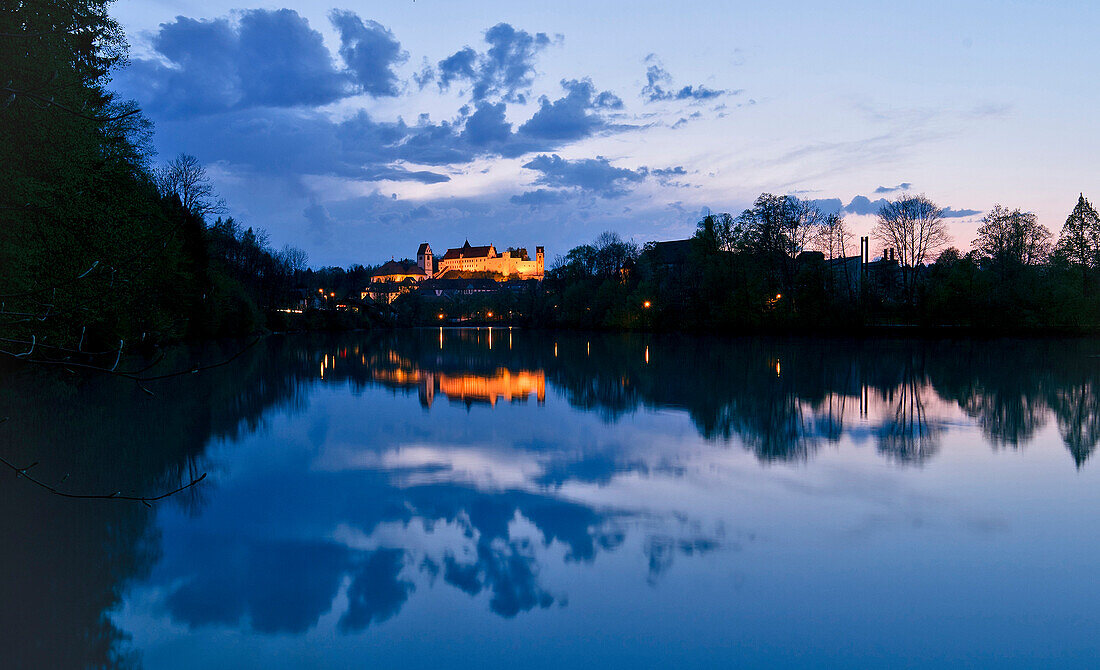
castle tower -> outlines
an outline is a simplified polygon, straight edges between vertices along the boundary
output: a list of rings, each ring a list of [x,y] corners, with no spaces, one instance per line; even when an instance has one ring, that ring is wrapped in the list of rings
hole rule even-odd
[[[417,253],[417,264],[424,272],[426,278],[431,278],[434,274],[434,266],[433,253],[429,243],[422,243],[419,247]]]
[[[544,246],[536,246],[536,274],[541,278],[544,274]]]

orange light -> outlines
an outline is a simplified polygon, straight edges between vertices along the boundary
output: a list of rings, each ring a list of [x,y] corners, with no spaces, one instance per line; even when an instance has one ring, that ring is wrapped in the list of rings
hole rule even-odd
[[[651,302],[647,300],[643,302],[643,307],[647,309],[649,309],[651,306]]]
[[[781,299],[782,295],[781,293],[777,293],[776,297],[774,298],[777,300]]]
[[[487,313],[487,317],[490,318],[494,317],[493,316],[493,311],[492,313],[491,311]]]
[[[441,321],[444,317],[444,313],[443,315],[442,313],[438,315],[438,317]]]

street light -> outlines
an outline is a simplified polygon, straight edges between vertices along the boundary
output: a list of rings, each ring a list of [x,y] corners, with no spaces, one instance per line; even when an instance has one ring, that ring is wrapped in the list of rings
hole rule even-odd
[[[648,300],[647,300],[643,302],[643,308],[648,309],[651,307],[651,302]]]

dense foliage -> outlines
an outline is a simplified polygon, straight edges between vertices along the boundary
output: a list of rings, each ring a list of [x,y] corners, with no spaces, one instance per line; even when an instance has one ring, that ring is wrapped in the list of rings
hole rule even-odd
[[[184,155],[158,170],[152,168],[148,142],[152,128],[132,102],[120,101],[106,89],[111,70],[123,62],[127,48],[119,25],[107,15],[107,0],[30,0],[6,4],[0,10],[0,58],[5,72],[0,92],[0,249],[0,334],[3,350],[13,355],[36,347],[39,353],[69,349],[116,352],[173,340],[248,332],[263,325],[262,310],[285,302],[291,275],[305,263],[299,252],[270,250],[261,231],[242,229],[230,219],[208,220],[222,210],[200,165]]]
[[[851,246],[852,237],[839,215],[823,215],[812,204],[794,197],[763,194],[742,215],[718,214],[702,218],[691,241],[678,243],[650,243],[641,248],[608,233],[567,253],[548,274],[539,304],[530,314],[532,322],[559,327],[726,331],[851,329],[871,325],[949,325],[986,329],[1017,330],[1057,328],[1090,329],[1100,323],[1100,304],[1095,300],[1100,262],[1100,217],[1082,194],[1054,245],[1052,234],[1033,214],[998,206],[986,215],[968,254],[952,247],[941,209],[924,196],[903,195],[881,207],[872,236],[882,250],[882,258],[863,265]]]

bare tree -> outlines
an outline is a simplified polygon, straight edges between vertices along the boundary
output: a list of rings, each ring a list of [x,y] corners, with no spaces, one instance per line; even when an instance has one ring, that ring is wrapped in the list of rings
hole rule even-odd
[[[176,158],[157,170],[154,175],[158,189],[163,196],[177,195],[183,207],[196,216],[204,219],[209,215],[224,213],[227,209],[223,200],[218,197],[208,177],[205,169],[194,156],[181,152]]]
[[[292,272],[302,271],[306,269],[308,261],[308,256],[305,251],[289,245],[285,245],[278,255],[279,260],[284,264],[286,268]]]
[[[913,302],[916,269],[949,244],[951,239],[944,220],[942,209],[924,195],[903,195],[884,204],[877,213],[877,222],[872,230],[872,235],[883,247],[894,250],[901,267],[903,284],[909,303]]]
[[[800,253],[809,248],[819,234],[826,217],[813,202],[789,195],[783,197],[784,205],[784,220],[788,245],[787,254],[794,259]]]
[[[853,237],[847,226],[843,217],[838,214],[829,214],[815,233],[812,247],[821,252],[829,259],[846,257]]]

